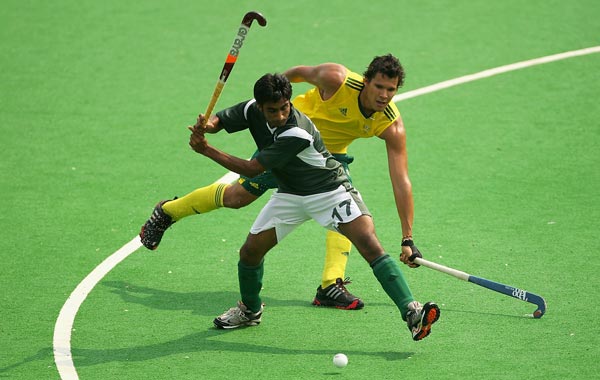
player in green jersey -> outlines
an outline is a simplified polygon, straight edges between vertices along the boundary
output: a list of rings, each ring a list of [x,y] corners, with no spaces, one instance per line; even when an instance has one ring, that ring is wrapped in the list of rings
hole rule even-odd
[[[412,267],[408,258],[415,248],[412,240],[413,204],[411,183],[408,176],[405,131],[399,111],[391,101],[398,88],[403,84],[404,72],[397,58],[390,55],[374,57],[363,75],[352,72],[342,65],[330,63],[314,66],[296,66],[283,73],[294,82],[305,81],[316,86],[293,101],[294,106],[309,116],[321,132],[325,146],[342,165],[347,172],[352,159],[347,153],[348,146],[357,138],[378,137],[385,141],[391,182],[402,231],[402,250],[401,261]],[[217,183],[198,189],[178,199],[160,202],[155,208],[150,219],[145,223],[140,234],[142,242],[148,249],[156,249],[166,229],[175,222],[191,215],[204,214],[221,207],[240,208],[250,204],[268,190],[277,186],[272,174],[268,171],[251,178],[241,176],[240,181],[232,184]],[[352,242],[339,233],[327,231],[326,254],[322,278],[313,301],[315,305],[330,306],[349,310],[362,308],[364,304],[361,299],[350,293],[345,286],[345,269]],[[206,133],[215,133],[224,129],[230,133],[239,131],[234,124],[220,122],[219,118],[227,115],[217,113]],[[270,137],[272,132],[263,127],[250,131],[259,150]],[[234,112],[244,113],[243,105],[239,105]]]
[[[229,170],[251,178],[270,169],[277,182],[278,189],[263,208],[252,226],[245,242],[241,247],[238,274],[241,299],[237,305],[216,318],[213,322],[217,328],[231,329],[243,326],[256,326],[262,321],[263,307],[260,295],[264,270],[264,258],[267,252],[303,222],[313,219],[326,228],[340,232],[352,242],[369,265],[388,296],[393,300],[407,324],[414,340],[421,340],[430,334],[432,324],[438,320],[440,313],[439,307],[434,302],[428,302],[423,305],[415,301],[398,263],[387,255],[376,236],[373,221],[359,193],[351,184],[342,166],[327,150],[316,127],[308,117],[293,107],[290,101],[292,92],[290,81],[281,74],[266,74],[257,81],[254,87],[254,101],[247,102],[242,108],[245,112],[224,112],[230,115],[230,119],[220,119],[220,122],[236,124],[250,129],[266,125],[273,130],[273,140],[251,160],[237,158],[208,144],[203,126],[205,120],[201,114],[195,126],[191,127],[190,146],[197,152],[213,160]],[[420,255],[416,250],[410,259]],[[248,117],[250,113],[261,117]]]

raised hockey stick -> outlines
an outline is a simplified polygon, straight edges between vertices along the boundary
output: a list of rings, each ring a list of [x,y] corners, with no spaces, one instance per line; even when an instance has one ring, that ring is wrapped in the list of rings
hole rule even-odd
[[[474,283],[485,288],[490,289],[495,291],[523,301],[534,304],[538,307],[533,313],[533,318],[540,318],[544,315],[546,308],[546,303],[543,297],[526,291],[521,289],[482,278],[474,276],[464,272],[435,263],[421,258],[414,258],[415,263],[447,274],[462,280]]]
[[[263,15],[255,11],[251,11],[246,13],[238,30],[232,45],[227,56],[219,78],[205,113],[205,121],[208,121],[227,80],[233,68],[253,21],[256,20],[261,27],[266,26],[267,22]]]

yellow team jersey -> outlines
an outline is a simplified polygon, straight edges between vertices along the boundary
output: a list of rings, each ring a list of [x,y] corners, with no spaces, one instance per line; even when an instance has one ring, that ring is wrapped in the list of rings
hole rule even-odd
[[[378,136],[398,118],[400,114],[398,109],[394,103],[390,103],[383,112],[375,112],[370,118],[366,118],[361,112],[359,106],[359,94],[364,86],[363,76],[348,70],[344,83],[331,98],[325,101],[321,98],[318,88],[313,88],[305,93],[296,97],[293,101],[293,105],[312,120],[320,132],[325,145],[330,152],[339,154],[347,153],[347,149],[351,142],[358,138],[365,138]]]

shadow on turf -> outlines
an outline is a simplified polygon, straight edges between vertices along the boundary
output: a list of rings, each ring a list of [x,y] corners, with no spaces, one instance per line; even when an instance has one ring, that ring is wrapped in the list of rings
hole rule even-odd
[[[209,329],[205,331],[196,333],[174,340],[151,345],[116,349],[90,349],[72,348],[72,356],[76,367],[82,367],[114,362],[146,361],[175,354],[189,354],[195,352],[213,351],[218,352],[226,351],[255,353],[273,355],[331,355],[331,349],[318,350],[302,349],[293,349],[276,346],[265,346],[247,343],[212,340],[211,338],[231,332],[213,329]],[[9,366],[0,367],[0,378],[7,378],[6,373],[32,361],[41,360],[48,361],[52,356],[53,351],[50,347],[40,350],[35,354]],[[405,360],[414,355],[414,352],[383,352],[345,351],[349,355],[358,355],[379,357],[389,361]],[[338,375],[340,372],[331,372],[324,375]]]
[[[227,308],[232,307],[239,298],[239,292],[221,291],[190,292],[186,293],[169,291],[141,286],[133,285],[129,283],[121,281],[107,281],[101,283],[101,285],[112,288],[111,292],[120,296],[123,301],[142,305],[151,308],[165,310],[191,310],[194,315],[213,315],[215,311],[221,312],[223,308]],[[297,307],[301,306],[312,307],[311,303],[306,300],[282,300],[261,296],[264,303],[270,306],[286,306]]]
[[[234,332],[209,328],[205,331],[197,332],[175,340],[144,346],[115,349],[87,349],[72,347],[72,356],[76,367],[91,366],[111,362],[144,361],[180,353],[187,353],[212,351],[219,352],[226,351],[255,353],[273,355],[331,355],[331,349],[316,350],[304,349],[295,349],[277,346],[269,346],[240,342],[228,342],[210,338]],[[122,298],[125,302],[139,304],[146,307],[164,310],[191,310],[193,314],[215,316],[214,310],[222,311],[222,308],[232,307],[232,300],[239,299],[239,293],[227,291],[209,292],[194,292],[190,293],[174,292],[134,285],[121,281],[105,281],[100,284],[109,288],[111,292]],[[4,367],[0,367],[0,377],[5,378],[7,373],[27,363],[40,360],[51,360],[53,353],[52,348],[46,348],[20,361]],[[414,352],[399,352],[391,351],[369,352],[356,350],[344,352],[349,355],[375,356],[390,361],[404,360],[414,356]],[[270,306],[299,307],[314,308],[308,300],[282,300],[263,296],[263,301]],[[333,376],[341,374],[339,372],[324,373]]]
[[[0,367],[0,378],[9,378],[9,376],[4,374],[21,366],[33,361],[40,360],[47,361],[52,360],[53,350],[52,348],[43,348],[45,349],[40,349],[37,353],[22,360],[18,362],[12,364],[5,367]]]
[[[139,304],[146,307],[164,310],[191,310],[194,315],[204,315],[211,316],[215,315],[215,310],[219,313],[223,310],[232,306],[239,298],[239,293],[230,291],[194,292],[187,293],[168,291],[136,285],[121,281],[107,281],[100,284],[113,289],[110,291],[120,296],[126,302]],[[314,308],[308,300],[284,300],[261,296],[265,304],[269,306],[300,307],[307,307]],[[476,314],[524,319],[534,319],[529,315],[520,315],[485,312],[461,309],[449,309],[444,307],[443,312]],[[369,307],[383,306],[385,307],[391,305],[386,303],[368,303]]]
[[[220,352],[225,351],[244,352],[273,355],[331,355],[331,349],[295,349],[277,346],[269,346],[240,342],[229,342],[211,338],[236,331],[228,330],[218,330],[214,328],[209,328],[204,331],[195,333],[170,341],[144,346],[114,349],[85,349],[73,347],[72,354],[76,366],[90,366],[110,362],[133,361],[143,361],[176,354],[211,351]],[[195,314],[205,314],[209,311],[222,306],[214,306],[219,303],[230,306],[231,300],[239,298],[239,294],[235,292],[202,292],[184,293],[167,291],[140,286],[136,286],[122,281],[106,281],[101,284],[113,289],[111,291],[127,302],[140,304],[147,307],[166,310],[191,310]],[[392,351],[368,352],[358,351],[347,351],[345,354],[373,356],[379,357],[389,361],[404,360],[414,355],[414,352],[396,352]],[[314,307],[306,300],[281,300],[265,297],[264,302],[272,306],[296,306]],[[42,354],[35,355],[25,361],[35,360]],[[339,374],[332,371],[331,375]]]
[[[279,346],[269,346],[237,341],[233,342],[222,341],[217,339],[220,335],[234,332],[210,328],[206,330],[195,333],[173,340],[150,345],[115,349],[89,349],[73,348],[72,353],[76,366],[91,366],[111,362],[121,362],[144,361],[177,354],[190,354],[196,352],[205,352],[209,351],[220,352],[226,351],[273,355],[331,355],[331,349],[296,349]],[[357,351],[345,351],[349,355],[376,356],[389,361],[404,360],[414,356],[414,352],[368,352],[356,350]]]

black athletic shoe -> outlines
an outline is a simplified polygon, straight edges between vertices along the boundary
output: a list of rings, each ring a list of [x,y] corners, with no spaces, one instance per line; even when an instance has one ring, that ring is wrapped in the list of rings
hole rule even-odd
[[[320,286],[317,289],[316,295],[312,303],[314,306],[324,306],[335,307],[339,309],[350,310],[355,310],[362,309],[364,305],[363,301],[349,292],[344,285],[351,283],[348,277],[344,280],[337,278],[336,283],[329,286],[324,289]]]
[[[163,211],[162,205],[168,201],[165,200],[158,203],[155,207],[151,215],[150,219],[148,219],[142,227],[139,235],[142,243],[145,247],[151,250],[157,249],[165,231],[173,224],[172,218]]]
[[[430,334],[432,324],[438,320],[440,315],[440,309],[434,302],[428,302],[422,306],[418,301],[414,301],[408,304],[408,308],[409,310],[406,316],[408,328],[412,334],[413,340],[418,341],[423,339]]]

